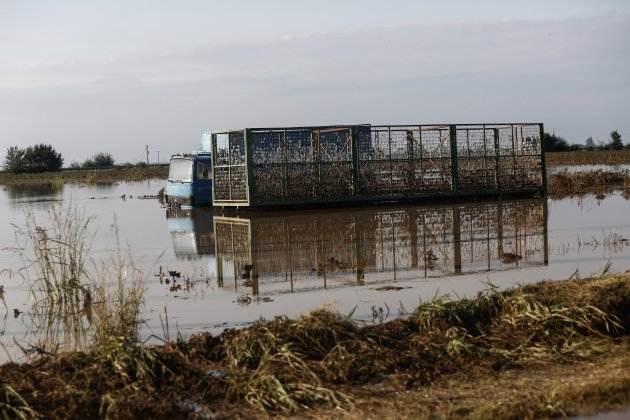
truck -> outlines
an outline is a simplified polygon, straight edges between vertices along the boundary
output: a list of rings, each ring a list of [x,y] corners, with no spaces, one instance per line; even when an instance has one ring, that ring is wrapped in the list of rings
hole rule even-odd
[[[213,179],[212,174],[212,167],[211,138],[210,133],[206,132],[202,134],[199,150],[189,153],[180,153],[172,155],[169,162],[169,173],[165,191],[165,201],[168,207],[173,208],[187,208],[212,204],[212,183]]]

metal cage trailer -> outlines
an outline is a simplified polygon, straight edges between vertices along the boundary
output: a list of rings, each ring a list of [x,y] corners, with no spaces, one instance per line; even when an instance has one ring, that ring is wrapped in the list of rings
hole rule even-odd
[[[543,123],[507,123],[496,124],[379,125],[348,125],[307,127],[251,128],[214,132],[211,137],[213,173],[212,202],[214,206],[230,206],[245,207],[327,205],[338,203],[383,202],[408,201],[443,197],[492,196],[515,194],[541,194],[547,190],[543,146]]]

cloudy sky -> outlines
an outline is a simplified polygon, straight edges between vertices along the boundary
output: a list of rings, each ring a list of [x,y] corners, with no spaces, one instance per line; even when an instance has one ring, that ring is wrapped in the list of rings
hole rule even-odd
[[[630,0],[554,0],[515,2],[502,0],[403,1],[342,0],[168,1],[0,0],[0,154],[9,146],[48,142],[63,152],[67,162],[80,161],[98,151],[112,152],[117,161],[142,160],[145,143],[164,156],[197,147],[201,131],[235,127],[347,123],[396,123],[542,121],[548,129],[579,143],[589,136],[607,142],[610,130],[619,129],[627,143],[630,139]]]

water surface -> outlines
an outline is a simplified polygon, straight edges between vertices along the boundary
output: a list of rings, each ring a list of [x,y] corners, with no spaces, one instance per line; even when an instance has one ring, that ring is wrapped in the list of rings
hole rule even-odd
[[[609,261],[614,272],[630,269],[630,201],[615,193],[600,201],[591,196],[558,200],[537,199],[316,210],[224,212],[211,209],[169,212],[155,200],[138,198],[156,193],[163,183],[153,181],[101,186],[54,186],[4,189],[0,194],[0,216],[8,222],[0,235],[0,264],[4,270],[16,270],[24,264],[11,250],[16,244],[11,224],[23,225],[26,214],[32,213],[42,221],[51,206],[73,204],[93,217],[97,235],[90,254],[94,260],[107,259],[116,249],[116,228],[120,231],[121,242],[145,274],[147,285],[142,334],[164,336],[159,317],[167,310],[171,328],[186,336],[197,331],[209,330],[213,332],[280,315],[294,317],[323,305],[352,315],[358,320],[375,323],[412,310],[417,303],[439,294],[470,297],[491,283],[503,288],[521,283],[568,278],[571,274],[586,276],[602,271]],[[27,343],[37,338],[27,287],[19,277],[4,271],[0,277],[6,308],[0,301],[0,339],[6,352],[0,349],[0,361],[20,354],[14,342]]]

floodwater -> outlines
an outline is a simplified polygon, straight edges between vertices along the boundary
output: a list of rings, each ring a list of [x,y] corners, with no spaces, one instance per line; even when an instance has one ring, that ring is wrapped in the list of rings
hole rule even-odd
[[[117,250],[117,229],[122,245],[145,275],[146,288],[142,335],[165,336],[160,319],[167,312],[172,335],[176,330],[185,337],[199,331],[218,332],[225,328],[244,326],[259,319],[283,315],[293,317],[323,306],[350,314],[359,321],[380,322],[411,310],[420,302],[441,294],[470,297],[491,283],[501,288],[548,279],[564,279],[574,274],[583,277],[601,272],[610,263],[612,272],[630,270],[630,201],[615,193],[600,201],[591,196],[558,200],[533,199],[316,210],[224,212],[208,209],[168,212],[157,200],[138,198],[156,193],[164,184],[158,181],[98,186],[5,187],[0,193],[0,215],[6,222],[0,234],[0,281],[5,302],[0,301],[0,362],[19,357],[18,343],[24,346],[39,338],[27,286],[16,272],[24,264],[13,249],[16,245],[13,224],[22,226],[28,213],[43,221],[53,205],[73,205],[93,217],[96,234],[90,257],[105,260]]]

